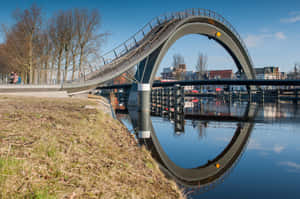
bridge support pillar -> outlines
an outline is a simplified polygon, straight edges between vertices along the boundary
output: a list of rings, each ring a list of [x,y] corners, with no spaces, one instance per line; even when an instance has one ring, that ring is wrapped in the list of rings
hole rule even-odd
[[[150,117],[150,100],[151,88],[150,84],[146,83],[142,83],[138,84],[138,100],[139,126],[139,133],[138,137],[144,139],[150,138],[151,134]]]

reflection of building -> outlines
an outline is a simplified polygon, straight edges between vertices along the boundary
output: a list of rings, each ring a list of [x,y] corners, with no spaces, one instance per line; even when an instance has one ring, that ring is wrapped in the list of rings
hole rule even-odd
[[[130,82],[122,75],[119,76],[113,79],[113,84],[124,84]]]
[[[272,104],[267,104],[269,105],[264,105],[263,110],[263,117],[266,118],[274,119],[277,118],[283,118],[287,117],[287,114],[285,112],[281,112],[280,109]]]

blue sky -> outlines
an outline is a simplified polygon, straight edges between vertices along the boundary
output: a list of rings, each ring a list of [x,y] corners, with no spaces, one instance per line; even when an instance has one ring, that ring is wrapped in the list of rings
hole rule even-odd
[[[8,25],[13,23],[12,17],[12,12],[17,8],[23,9],[27,8],[34,2],[43,9],[43,13],[47,16],[60,9],[79,8],[98,8],[102,17],[102,30],[111,33],[101,51],[106,52],[128,38],[154,17],[167,12],[181,11],[187,8],[205,8],[213,10],[224,16],[236,29],[243,38],[246,43],[255,66],[265,66],[272,65],[279,66],[282,71],[291,71],[295,62],[300,62],[300,0],[287,0],[278,2],[269,0],[235,1],[231,0],[221,1],[216,0],[212,1],[190,0],[150,0],[152,1],[132,0],[123,1],[115,0],[52,0],[51,1],[15,0],[5,1],[1,0],[0,20],[0,24]],[[207,53],[209,69],[235,68],[234,63],[225,51],[217,44],[204,37],[197,35],[191,35],[182,38],[172,46],[163,61],[160,67],[165,67],[170,65],[172,61],[171,57],[175,53],[180,53],[184,55],[186,63],[191,70],[195,64],[198,52]]]

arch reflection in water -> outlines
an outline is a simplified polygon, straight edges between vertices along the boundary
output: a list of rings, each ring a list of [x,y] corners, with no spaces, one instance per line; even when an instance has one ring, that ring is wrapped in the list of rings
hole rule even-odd
[[[175,180],[178,184],[187,188],[195,188],[199,191],[202,190],[206,190],[208,186],[213,185],[225,176],[233,167],[237,162],[240,157],[246,146],[252,131],[254,124],[253,122],[257,113],[258,107],[256,104],[248,104],[244,114],[242,117],[236,119],[237,125],[235,132],[231,140],[222,152],[213,159],[202,165],[200,165],[194,168],[183,168],[178,166],[171,160],[163,149],[157,137],[156,133],[154,129],[151,121],[149,116],[149,120],[151,131],[151,138],[147,139],[139,139],[140,143],[145,145],[151,152],[153,157],[155,158],[159,165],[161,169],[166,175]],[[137,114],[133,112],[130,112],[131,117],[133,125],[138,126]]]

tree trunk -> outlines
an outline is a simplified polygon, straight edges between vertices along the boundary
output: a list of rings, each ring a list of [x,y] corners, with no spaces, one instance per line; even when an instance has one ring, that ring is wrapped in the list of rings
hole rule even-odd
[[[69,62],[69,51],[66,51],[65,66],[64,79],[64,83],[67,79],[68,70]]]
[[[53,76],[54,68],[55,60],[56,56],[54,55],[53,55],[51,63],[50,75],[49,78],[50,84],[54,83],[53,82]]]
[[[25,71],[25,75],[24,82],[27,84],[29,84],[30,80],[29,74],[31,73],[27,70]]]
[[[33,68],[32,64],[33,66],[32,59],[32,54],[33,56],[32,47],[31,38],[30,38],[29,42],[28,57],[29,55],[28,60],[29,64],[28,62],[29,68],[29,84],[32,84],[33,82]]]
[[[57,84],[60,84],[61,82],[61,63],[62,53],[62,49],[60,49],[58,56],[57,71]]]
[[[34,81],[31,83],[36,84],[38,83],[38,73],[37,69],[32,69],[33,73],[32,77],[33,76],[32,80]],[[33,67],[32,66],[32,68],[33,68]]]
[[[80,52],[79,68],[79,74],[78,75],[79,79],[82,78],[83,74],[82,64],[83,60],[83,47],[81,47]]]
[[[48,64],[48,58],[45,62],[44,73],[44,83],[47,84],[48,84],[48,66],[49,62]]]
[[[72,75],[72,82],[75,78],[76,64],[76,54],[73,54],[72,59],[73,64]]]

